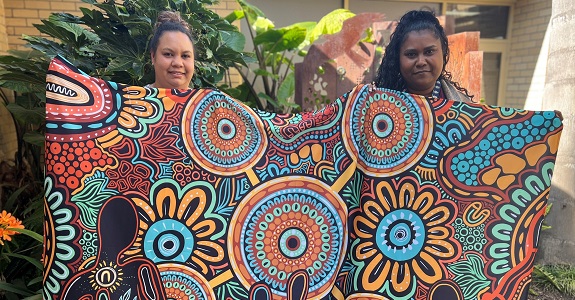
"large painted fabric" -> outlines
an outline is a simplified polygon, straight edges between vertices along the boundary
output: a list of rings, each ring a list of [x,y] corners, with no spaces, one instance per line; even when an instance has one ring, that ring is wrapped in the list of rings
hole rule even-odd
[[[561,117],[550,111],[527,111],[421,97],[360,84],[320,111],[297,114],[279,114],[251,109],[223,93],[214,89],[174,90],[128,86],[87,76],[62,58],[52,60],[46,82],[47,110],[46,139],[44,299],[395,299],[526,299],[562,127]]]

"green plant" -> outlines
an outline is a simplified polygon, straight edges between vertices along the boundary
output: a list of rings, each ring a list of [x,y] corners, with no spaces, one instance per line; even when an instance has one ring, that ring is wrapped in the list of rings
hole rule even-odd
[[[555,289],[566,295],[575,297],[575,266],[565,265],[535,265],[532,276],[533,276],[533,283],[538,286],[542,287],[543,290]]]
[[[253,54],[254,61],[245,66],[235,63],[234,67],[238,70],[244,81],[241,85],[235,88],[229,88],[229,85],[220,87],[234,97],[261,109],[284,112],[298,107],[292,100],[295,92],[294,60],[297,55],[305,56],[304,49],[325,34],[332,34],[341,30],[343,21],[355,15],[350,11],[343,9],[336,9],[325,16],[318,22],[302,22],[276,29],[273,22],[267,18],[263,12],[255,6],[243,0],[237,0],[241,8],[226,17],[230,23],[238,20],[245,19],[247,23],[247,31],[254,49]],[[263,88],[263,92],[258,92],[256,87],[259,85]]]
[[[215,3],[215,0],[127,0],[120,3],[108,0],[101,3],[95,0],[81,0],[88,4],[95,5],[95,9],[81,8],[82,16],[76,16],[66,13],[53,13],[48,20],[42,20],[43,24],[35,25],[38,30],[52,38],[23,36],[24,40],[28,41],[31,48],[43,52],[49,59],[60,54],[82,70],[92,75],[119,82],[137,85],[144,85],[153,81],[153,71],[149,55],[148,42],[158,13],[163,10],[177,10],[191,26],[196,48],[196,73],[192,84],[197,87],[213,86],[223,78],[226,69],[236,64],[244,64],[242,49],[245,38],[237,29],[207,7]],[[51,41],[56,38],[57,42]]]
[[[545,265],[535,264],[532,273],[533,281],[533,285],[530,289],[530,293],[534,295],[539,295],[533,288],[534,285],[539,290],[547,291],[551,289],[555,289],[560,292],[567,295],[575,296],[575,266],[558,264],[560,265]],[[547,217],[552,207],[552,203],[548,203],[545,209],[544,216]],[[541,230],[547,230],[552,227],[543,222]]]
[[[20,76],[23,82],[19,88],[23,92],[10,95],[3,93],[0,101],[5,105],[10,112],[17,132],[18,146],[14,161],[0,161],[0,208],[11,212],[20,217],[24,222],[25,227],[32,231],[41,233],[43,228],[43,173],[42,162],[43,148],[44,116],[43,97],[38,85],[24,83],[35,81],[34,77],[24,75],[25,70],[32,72],[38,67],[36,57],[23,55],[13,60],[23,62],[17,72],[23,73],[9,78],[15,80]],[[42,276],[42,268],[38,269],[32,266],[30,261],[39,261],[42,251],[42,245],[25,236],[18,238],[16,242],[2,246],[0,252],[0,298],[11,299],[20,299],[25,296],[35,295],[35,290],[41,289],[41,283],[34,279]],[[0,77],[9,76],[10,71],[2,70]],[[12,81],[6,81],[4,87],[11,86]],[[4,62],[10,59],[4,57]]]
[[[43,274],[43,265],[41,262],[39,253],[42,247],[43,237],[34,231],[24,228],[20,220],[3,210],[0,214],[0,244],[2,248],[0,252],[0,263],[8,273],[14,272],[25,273],[20,275],[27,275],[15,278],[7,282],[7,277],[0,278],[0,295],[5,299],[25,299],[29,300],[36,299],[41,299],[42,282]],[[19,233],[23,233],[23,236],[15,236]],[[18,270],[23,268],[25,270]]]

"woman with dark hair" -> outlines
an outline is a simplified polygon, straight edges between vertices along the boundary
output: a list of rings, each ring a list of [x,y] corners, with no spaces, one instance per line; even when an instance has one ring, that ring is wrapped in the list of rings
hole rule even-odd
[[[155,82],[147,86],[151,87],[160,88],[188,89],[194,73],[194,45],[190,29],[188,23],[182,19],[178,12],[168,11],[163,11],[158,15],[150,45],[150,53],[155,75]]]
[[[420,10],[414,10],[408,12],[401,17],[386,49],[375,80],[375,86],[392,89],[420,95],[470,102],[473,96],[469,95],[468,91],[452,80],[452,74],[445,69],[449,58],[448,40],[444,30],[433,12]]]

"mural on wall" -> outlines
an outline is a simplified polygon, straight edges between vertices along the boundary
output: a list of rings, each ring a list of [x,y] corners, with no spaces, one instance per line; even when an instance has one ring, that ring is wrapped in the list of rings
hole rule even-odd
[[[554,112],[536,112],[433,99],[359,85],[320,111],[284,115],[251,109],[219,91],[210,89],[174,90],[128,86],[87,76],[60,57],[51,62],[46,85],[47,105],[44,288],[44,299],[478,299],[526,299],[562,126],[561,118]]]

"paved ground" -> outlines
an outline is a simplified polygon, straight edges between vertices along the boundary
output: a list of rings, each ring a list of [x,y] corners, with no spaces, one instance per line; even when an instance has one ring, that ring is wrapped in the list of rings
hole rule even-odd
[[[548,289],[542,289],[536,286],[532,285],[531,286],[531,290],[536,292],[539,295],[531,295],[529,296],[529,300],[575,300],[575,298],[560,293],[555,289],[552,290]]]

